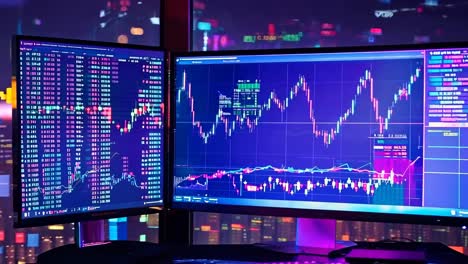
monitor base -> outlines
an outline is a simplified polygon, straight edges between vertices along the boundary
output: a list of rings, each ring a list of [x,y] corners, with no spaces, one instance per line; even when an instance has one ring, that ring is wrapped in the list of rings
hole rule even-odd
[[[266,244],[254,244],[255,246],[270,250],[276,252],[286,254],[304,255],[317,256],[328,257],[334,252],[339,252],[343,249],[352,247],[356,245],[356,243],[349,241],[336,241],[334,247],[327,248],[327,247],[304,246],[300,246],[295,242],[286,242]]]
[[[398,242],[393,240],[378,242],[363,242],[341,241],[336,241],[336,221],[328,219],[297,218],[296,243],[284,243],[260,245],[274,251],[290,254],[317,256],[327,257],[332,259],[337,258],[345,258],[347,262],[352,263],[427,263],[427,259],[439,263],[468,263],[468,257],[456,251],[441,243]]]
[[[316,256],[331,260],[336,259],[339,261],[346,260],[346,263],[355,264],[380,263],[393,264],[406,263],[410,264],[425,263],[468,263],[468,256],[458,252],[441,243],[435,242],[429,242],[425,243],[421,242],[363,242],[341,241],[336,241],[335,248],[306,247],[298,246],[293,242],[287,243],[258,244],[257,246],[282,254],[295,254],[296,257],[303,256]]]
[[[171,249],[172,252],[170,254],[174,260],[200,259],[224,261],[236,261],[260,263],[273,262],[289,262],[294,260],[297,258],[297,254],[276,250],[268,246],[261,244],[248,244],[244,245],[238,244],[233,244],[231,245],[202,245],[180,246],[174,245]]]
[[[344,257],[348,263],[401,263],[425,263],[429,262],[442,263],[464,263],[468,261],[468,257],[456,251],[441,243],[433,242],[405,242],[384,241],[380,242],[356,242],[356,245],[332,251],[329,255],[330,258],[339,258]]]

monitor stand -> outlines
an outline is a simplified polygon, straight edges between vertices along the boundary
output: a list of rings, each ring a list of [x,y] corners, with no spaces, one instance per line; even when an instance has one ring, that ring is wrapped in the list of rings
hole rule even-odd
[[[297,223],[295,252],[299,254],[325,256],[332,258],[345,258],[350,263],[373,263],[383,261],[394,263],[426,263],[424,251],[409,247],[403,242],[394,244],[383,247],[373,247],[380,243],[364,242],[336,241],[336,220],[318,219],[298,218]]]
[[[336,246],[336,220],[322,219],[297,218],[296,237],[296,246],[306,248],[319,248],[334,249]]]
[[[296,242],[278,242],[232,245],[234,244],[212,245],[192,245],[187,248],[180,248],[174,255],[176,259],[211,259],[237,261],[262,262],[287,262],[296,261],[299,255],[312,255],[322,257],[325,262],[328,258],[328,254],[334,250],[347,246],[340,243],[336,243],[336,220],[321,220],[315,219],[299,218],[297,222]],[[352,242],[350,246],[355,245]]]
[[[440,243],[405,242],[401,242],[389,240],[377,242],[363,242],[341,241],[336,241],[336,220],[299,218],[297,220],[296,239],[295,243],[282,243],[264,246],[271,250],[291,254],[321,256],[329,258],[344,258],[349,263],[427,263],[427,259],[432,259],[443,260],[452,259],[457,263],[462,263],[460,259],[467,261],[466,256],[455,251]]]
[[[279,243],[270,245],[265,243],[264,246],[273,250],[285,253],[292,254],[310,255],[327,257],[333,252],[340,249],[350,247],[355,245],[355,243],[346,241],[336,241],[336,220],[324,219],[297,218],[296,231],[296,241],[294,242]]]
[[[350,246],[336,240],[336,220],[324,219],[297,218],[296,237],[296,250],[300,253],[328,256],[331,251],[349,246]]]
[[[287,245],[280,249],[284,252],[293,253],[304,255],[326,256],[330,258],[344,258],[349,263],[425,263],[429,260],[439,263],[446,263],[445,261],[450,260],[448,263],[462,263],[468,260],[466,256],[456,251],[441,243],[425,242],[407,242],[391,240],[392,239],[375,242],[368,242],[336,241],[336,220],[297,218],[296,241],[293,247]]]
[[[164,262],[169,258],[167,251],[160,245],[148,242],[130,241],[105,241],[105,220],[97,220],[95,221],[90,221],[75,223],[75,243],[55,248],[41,254],[37,257],[37,263],[59,263],[80,264],[84,263],[88,264],[95,263],[148,263],[148,260]]]

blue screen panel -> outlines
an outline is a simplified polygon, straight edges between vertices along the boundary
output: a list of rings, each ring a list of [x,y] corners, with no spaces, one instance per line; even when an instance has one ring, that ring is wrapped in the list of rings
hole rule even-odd
[[[162,203],[161,186],[162,182],[163,116],[164,53],[160,51],[119,46],[111,47],[103,45],[69,43],[65,41],[19,40],[19,115],[21,127],[21,150],[22,218],[27,219],[47,216],[68,215],[93,211],[103,211],[144,207]]]
[[[297,54],[272,54],[181,57],[176,58],[176,121],[174,183],[174,202],[182,204],[216,204],[361,212],[463,217],[468,215],[467,193],[468,159],[467,120],[468,106],[465,102],[468,89],[467,72],[468,49],[427,49],[396,51],[348,52]]]

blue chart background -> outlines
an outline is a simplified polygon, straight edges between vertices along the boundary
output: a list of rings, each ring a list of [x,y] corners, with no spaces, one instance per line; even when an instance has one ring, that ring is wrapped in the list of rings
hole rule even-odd
[[[256,128],[251,132],[246,128],[236,128],[231,137],[226,136],[223,125],[219,125],[214,136],[205,144],[191,123],[190,105],[185,92],[182,93],[181,102],[177,104],[176,116],[175,195],[219,197],[240,197],[232,188],[231,180],[226,177],[210,181],[207,190],[195,190],[191,188],[178,188],[205,182],[200,178],[196,180],[183,180],[190,175],[211,174],[219,170],[228,170],[270,165],[277,167],[292,167],[299,169],[318,167],[323,169],[341,165],[346,163],[355,168],[368,164],[365,168],[372,169],[373,155],[373,140],[368,138],[379,132],[370,100],[369,88],[364,90],[356,102],[356,114],[343,124],[341,131],[330,145],[326,146],[321,138],[313,137],[306,96],[300,91],[295,99],[290,101],[289,108],[282,113],[273,105],[270,111],[265,111]],[[370,70],[374,79],[374,95],[380,102],[380,114],[386,116],[386,111],[398,89],[409,82],[410,78],[423,63],[422,59],[403,59],[399,60],[388,60],[332,62],[274,63],[256,64],[179,65],[177,69],[177,90],[181,89],[183,81],[183,72],[186,71],[187,83],[191,83],[196,120],[203,122],[205,133],[211,128],[218,110],[218,95],[222,94],[232,98],[234,89],[238,80],[262,81],[257,104],[262,104],[267,101],[271,91],[275,92],[281,100],[286,98],[290,89],[298,82],[300,76],[304,76],[311,88],[314,111],[318,128],[328,130],[336,127],[337,120],[351,105],[360,78],[365,76],[365,71]],[[409,138],[408,153],[411,160],[421,157],[415,164],[415,197],[421,201],[422,167],[422,146],[423,98],[423,75],[414,85],[408,101],[403,100],[396,106],[387,134],[407,134]],[[357,203],[373,203],[372,198],[362,191],[343,190],[341,194],[336,190],[329,188],[317,188],[305,198],[303,192],[292,195],[282,192],[243,192],[242,198],[292,200],[300,200]],[[326,177],[346,181],[346,178],[368,180],[368,174],[345,172],[301,175],[287,173],[257,172],[243,176],[249,184],[261,184],[267,181],[269,176],[284,178],[290,183],[305,182],[309,179],[322,181]]]
[[[36,210],[39,216],[50,209],[59,210],[70,209],[66,212],[53,212],[55,213],[70,214],[87,211],[89,206],[99,206],[98,210],[137,208],[144,206],[146,202],[161,203],[161,191],[162,157],[155,158],[151,161],[143,156],[142,151],[149,150],[151,146],[157,146],[160,151],[163,146],[161,141],[153,137],[147,140],[142,139],[150,137],[150,133],[163,133],[163,128],[156,128],[154,120],[157,116],[161,121],[160,103],[164,100],[161,86],[145,84],[143,80],[148,80],[157,73],[150,74],[142,70],[144,65],[148,65],[155,58],[162,62],[164,53],[157,51],[121,49],[116,48],[106,54],[118,59],[127,59],[135,55],[151,58],[138,63],[130,62],[118,62],[118,68],[110,70],[115,72],[109,74],[110,96],[108,107],[112,108],[112,125],[100,111],[91,115],[87,114],[86,110],[74,116],[81,116],[83,124],[82,132],[83,140],[82,148],[78,145],[67,146],[67,137],[63,136],[55,152],[62,153],[61,160],[57,165],[61,170],[56,181],[49,183],[50,179],[44,179],[55,189],[61,188],[62,194],[58,196],[61,201],[60,208],[51,208],[35,209],[22,203],[24,208],[28,207],[27,212]],[[66,90],[68,79],[63,77],[67,72],[67,64],[76,63],[65,55],[66,51],[72,50],[78,55],[84,57],[82,83],[82,103],[84,108],[102,106],[107,106],[91,99],[101,98],[102,94],[91,90],[91,78],[90,70],[92,66],[88,60],[93,54],[70,48],[59,51],[62,61],[60,70],[62,78],[60,86],[56,89],[61,91],[60,106],[67,105],[67,99],[71,92]],[[141,114],[133,124],[131,131],[122,134],[116,126],[124,127],[125,121],[130,122],[132,111],[138,107],[139,98],[147,99],[151,107],[158,108],[158,113],[153,116],[149,113]],[[79,175],[89,175],[85,177],[77,177],[68,192],[69,178],[66,157],[67,150],[71,153],[70,161],[72,165],[71,172],[74,168],[78,151],[81,155]],[[70,112],[53,110],[49,115],[56,115],[60,117],[61,127],[58,131],[61,135],[66,135],[67,129],[67,116]],[[38,143],[38,156],[40,161],[46,151],[40,137],[37,137]],[[156,180],[142,173],[143,169],[158,171]],[[110,154],[104,149],[98,149],[102,142],[107,142],[103,137],[108,137]],[[39,46],[32,51],[46,53],[51,52],[51,48]],[[47,205],[46,197],[39,195],[38,202],[40,206]],[[159,101],[148,96],[159,91],[161,97]],[[90,162],[98,157],[103,163],[93,166]],[[128,157],[128,172],[124,171],[124,157]],[[22,119],[26,119],[29,110],[21,110]],[[101,127],[91,128],[93,118]],[[29,188],[24,191],[33,194],[37,191],[33,188]],[[99,191],[99,187],[110,188],[109,192]],[[97,150],[92,149],[92,139],[97,139],[94,143]],[[79,132],[77,123],[70,127]],[[37,125],[36,129],[39,136],[41,129],[41,125]],[[44,181],[41,174],[39,181],[40,185]],[[94,198],[92,187],[97,187]],[[21,104],[26,105],[26,95]],[[23,88],[21,93],[25,94],[27,88]],[[159,75],[162,84],[164,76]],[[27,149],[27,145],[23,143],[22,148]],[[100,171],[99,177],[93,172]],[[26,70],[22,70],[22,76],[26,74]],[[152,124],[154,128],[148,128],[148,124]],[[76,107],[74,102],[68,105]],[[93,186],[92,178],[97,185]],[[26,177],[30,177],[26,171]]]

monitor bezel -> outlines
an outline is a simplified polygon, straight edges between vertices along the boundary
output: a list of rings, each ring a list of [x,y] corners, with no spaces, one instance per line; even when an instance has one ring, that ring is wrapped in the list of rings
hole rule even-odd
[[[58,224],[72,223],[86,221],[105,219],[146,214],[156,213],[161,211],[166,203],[166,191],[165,186],[166,174],[165,170],[167,167],[164,157],[162,168],[161,187],[162,194],[161,198],[162,202],[151,206],[142,206],[131,208],[114,209],[90,212],[65,214],[61,215],[41,217],[25,218],[22,215],[22,204],[21,200],[22,196],[21,183],[21,144],[18,144],[21,139],[20,115],[19,110],[21,106],[21,101],[18,95],[21,88],[21,82],[17,81],[17,92],[16,99],[17,107],[13,111],[12,125],[13,129],[13,147],[12,151],[13,161],[13,187],[13,223],[15,228],[31,227]],[[130,44],[124,44],[109,42],[94,41],[75,39],[58,38],[22,35],[14,35],[12,38],[11,57],[13,78],[20,76],[20,69],[16,62],[19,61],[19,49],[21,41],[35,41],[63,43],[77,45],[90,45],[117,48],[136,49],[148,51],[163,52],[163,68],[164,81],[162,85],[164,100],[164,116],[163,114],[164,128],[163,151],[167,156],[167,143],[165,135],[168,133],[168,106],[169,94],[167,89],[169,80],[168,75],[169,57],[167,51],[159,46],[149,46]]]
[[[167,205],[175,209],[190,210],[204,212],[238,214],[277,216],[283,216],[307,218],[342,220],[372,222],[380,222],[435,225],[458,226],[468,226],[468,217],[461,217],[418,215],[406,214],[340,211],[338,210],[300,209],[237,205],[213,204],[182,202],[174,201],[174,173],[175,159],[176,155],[174,146],[176,134],[176,123],[175,118],[176,112],[175,95],[176,97],[175,88],[172,88],[169,97],[171,101],[171,106],[174,106],[171,111],[169,138],[169,144],[172,146],[173,152],[168,158],[170,165],[166,171],[170,176],[167,180]],[[170,67],[171,75],[169,82],[171,87],[176,87],[176,59],[184,57],[193,57],[257,55],[306,54],[331,53],[362,52],[395,51],[430,49],[468,48],[468,42],[450,42],[444,43],[439,43],[410,44],[369,46],[330,47],[316,48],[282,49],[229,50],[219,51],[202,51],[180,52],[171,54],[171,63]]]

